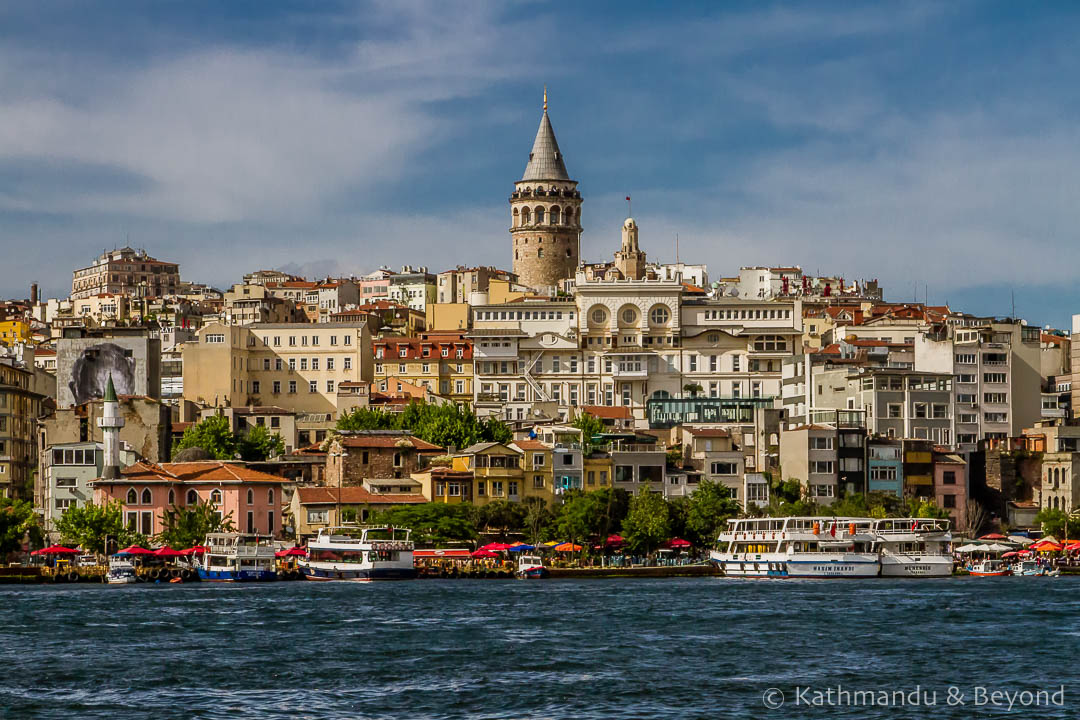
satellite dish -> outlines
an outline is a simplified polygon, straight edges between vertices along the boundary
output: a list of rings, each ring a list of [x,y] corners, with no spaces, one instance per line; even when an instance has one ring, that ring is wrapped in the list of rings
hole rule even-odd
[[[733,297],[738,297],[739,293],[738,289],[733,287],[727,292],[728,296]]]

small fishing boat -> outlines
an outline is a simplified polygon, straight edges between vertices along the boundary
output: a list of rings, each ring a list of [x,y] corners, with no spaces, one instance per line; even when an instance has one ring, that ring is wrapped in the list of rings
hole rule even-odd
[[[137,582],[137,576],[135,566],[127,557],[119,555],[110,556],[106,580],[108,584],[131,584]]]
[[[969,570],[970,576],[983,577],[1006,576],[1013,574],[1011,569],[1000,560],[987,559],[976,562]]]
[[[196,565],[200,580],[232,582],[267,581],[276,579],[275,560],[275,551],[272,538],[255,534],[229,533],[212,533],[207,535],[204,544],[204,551]]]
[[[515,574],[518,579],[540,579],[547,578],[550,574],[548,568],[544,566],[540,556],[532,555],[522,555],[518,560]]]

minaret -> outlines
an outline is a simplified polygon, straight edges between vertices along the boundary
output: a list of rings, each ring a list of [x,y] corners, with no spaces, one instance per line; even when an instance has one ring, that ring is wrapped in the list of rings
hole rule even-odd
[[[98,419],[98,426],[103,430],[104,457],[103,462],[103,479],[115,479],[120,477],[120,443],[119,434],[120,430],[125,424],[124,418],[120,415],[119,404],[111,374],[108,379],[104,400],[102,417]]]
[[[615,264],[624,279],[630,279],[639,280],[644,279],[646,270],[646,254],[640,250],[638,242],[638,228],[635,221],[632,217],[628,217],[624,222],[622,230],[622,240],[620,250],[615,253]]]
[[[543,112],[526,169],[510,198],[512,221],[513,271],[524,285],[537,289],[550,289],[562,280],[573,277],[580,260],[581,208],[582,199],[576,181],[570,179],[548,115],[546,86],[545,86]]]

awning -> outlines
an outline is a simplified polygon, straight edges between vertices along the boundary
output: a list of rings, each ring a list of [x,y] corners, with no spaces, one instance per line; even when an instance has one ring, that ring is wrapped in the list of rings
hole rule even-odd
[[[46,555],[78,554],[79,550],[57,545],[51,546],[34,551],[30,554],[35,556]]]
[[[117,551],[116,555],[147,555],[154,554],[150,550],[137,546],[133,545],[118,551]]]
[[[521,552],[525,551],[534,550],[536,546],[525,544],[517,545],[509,548],[509,552]]]
[[[165,546],[156,550],[152,554],[157,557],[177,557],[182,556],[180,552],[175,550],[168,546]]]
[[[413,555],[414,559],[419,558],[467,558],[471,556],[471,552],[466,549],[453,548],[451,549],[429,549],[415,550]]]
[[[498,553],[489,550],[479,549],[471,553],[471,557],[476,558],[494,558],[499,557]]]
[[[554,546],[554,550],[558,552],[577,552],[582,550],[582,546],[575,544],[567,542]]]
[[[306,556],[307,552],[306,548],[295,546],[286,550],[275,552],[275,557],[283,558],[284,557],[295,557]]]

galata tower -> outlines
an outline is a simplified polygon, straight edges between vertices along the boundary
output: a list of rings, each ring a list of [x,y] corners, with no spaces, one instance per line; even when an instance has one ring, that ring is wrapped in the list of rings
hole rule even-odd
[[[538,290],[551,289],[564,279],[573,277],[580,259],[581,209],[582,200],[575,181],[570,179],[548,115],[546,88],[542,116],[523,176],[516,184],[509,201],[512,213],[513,270],[522,284]]]

